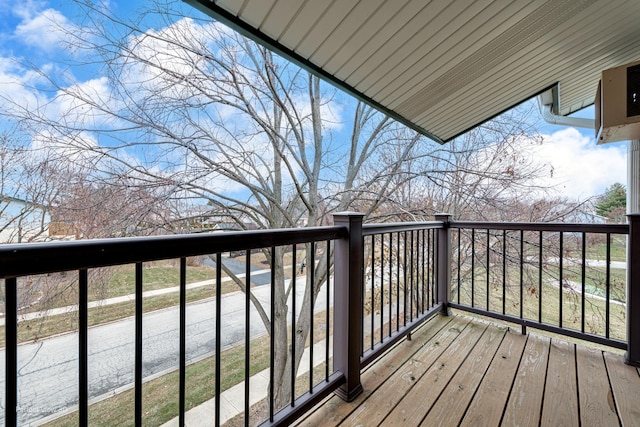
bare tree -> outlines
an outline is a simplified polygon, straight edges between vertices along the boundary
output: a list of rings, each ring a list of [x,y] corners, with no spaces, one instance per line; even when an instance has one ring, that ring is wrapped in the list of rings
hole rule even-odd
[[[17,131],[11,130],[0,135],[0,234],[2,242],[19,243],[46,240],[48,236],[48,230],[51,202],[58,196],[60,188],[57,181],[49,158],[45,156],[33,156],[31,152],[22,145]]]
[[[184,17],[180,2],[153,2],[141,16],[127,20],[116,17],[98,3],[78,2],[86,25],[60,29],[73,50],[93,71],[99,63],[101,76],[85,83],[35,69],[56,94],[38,108],[24,106],[17,100],[4,98],[5,114],[19,122],[35,138],[45,133],[73,164],[87,169],[95,179],[117,184],[111,190],[129,197],[176,201],[178,205],[200,201],[225,214],[240,227],[278,228],[327,224],[330,213],[353,208],[373,217],[392,218],[454,208],[453,214],[472,212],[471,204],[480,196],[485,204],[508,192],[509,185],[524,185],[535,171],[519,166],[510,171],[509,136],[522,132],[523,121],[491,124],[451,146],[443,148],[410,131],[365,104],[345,100],[342,95],[303,70],[214,22]],[[264,255],[274,265],[275,315],[272,319],[257,300],[252,299],[268,332],[275,323],[275,403],[281,407],[291,394],[288,372],[300,362],[309,332],[309,316],[303,314],[296,320],[295,357],[292,361],[287,334],[288,297],[292,290],[285,279],[284,248],[264,249]],[[313,284],[309,274],[300,313],[308,313],[328,275],[327,257],[318,257]],[[105,187],[77,185],[75,195],[105,191]],[[144,30],[145,22],[167,23],[161,30]],[[116,209],[104,213],[107,221],[121,211]],[[243,281],[236,280],[244,292],[251,292]],[[470,150],[483,148],[482,155]],[[73,197],[66,209],[73,209]],[[129,189],[122,194],[117,186]]]
[[[339,102],[340,95],[313,76],[215,23],[184,18],[158,31],[144,31],[112,15],[98,5],[82,3],[91,26],[76,28],[67,35],[75,50],[99,55],[87,61],[103,63],[108,81],[89,86],[63,81],[38,69],[57,94],[43,109],[24,108],[9,99],[7,112],[35,137],[45,131],[78,167],[88,165],[93,177],[127,176],[126,187],[138,187],[137,195],[148,189],[165,190],[164,197],[205,201],[219,212],[223,211],[242,228],[249,222],[261,228],[297,227],[303,220],[308,227],[325,223],[330,212],[347,209],[369,192],[366,184],[376,184],[376,191],[366,207],[369,213],[388,196],[393,176],[421,139],[415,135],[405,138],[400,155],[384,169],[363,179],[361,171],[405,130],[387,117],[360,102],[354,106],[347,132],[337,111],[346,107]],[[284,248],[266,249],[263,254],[274,267],[274,319],[256,299],[252,299],[268,331],[275,330],[275,404],[282,405],[290,395],[289,371],[300,362],[309,331],[309,316],[303,314],[296,320],[295,360],[291,359],[287,331],[288,298],[292,291],[285,278]],[[308,313],[328,275],[327,257],[318,257],[313,284],[309,274],[300,312]],[[105,189],[77,184],[66,210],[74,210],[74,200],[84,199],[84,195]],[[49,106],[63,104],[75,107],[60,117],[51,117]],[[148,17],[171,18],[159,3],[159,11],[150,11]],[[247,293],[251,291],[238,279],[237,284]],[[106,211],[106,221],[116,213]]]
[[[144,187],[125,175],[117,175],[105,177],[95,181],[88,174],[78,174],[67,181],[63,193],[51,208],[51,221],[58,234],[70,234],[78,238],[101,238],[148,235],[173,229],[176,216],[171,201],[166,199],[166,190],[150,187]]]

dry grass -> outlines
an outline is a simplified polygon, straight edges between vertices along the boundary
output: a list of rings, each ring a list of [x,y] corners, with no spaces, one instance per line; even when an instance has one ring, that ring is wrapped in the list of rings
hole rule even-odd
[[[562,322],[562,327],[580,331],[583,323],[581,294],[565,285],[560,293],[557,280],[544,278],[541,289],[539,283],[523,282],[521,294],[519,281],[507,281],[503,299],[503,288],[502,283],[490,282],[488,287],[486,281],[486,275],[477,274],[473,290],[469,279],[462,282],[458,292],[456,284],[452,288],[451,300],[457,302],[459,291],[461,304],[473,306],[518,317],[522,314],[523,318],[558,326]],[[596,297],[585,295],[584,302],[584,332],[606,336],[607,310],[607,305],[605,301]],[[613,302],[609,306],[609,329],[611,338],[626,339],[626,311],[623,305]],[[487,307],[487,292],[490,294]],[[560,306],[562,306],[562,316],[560,316]]]

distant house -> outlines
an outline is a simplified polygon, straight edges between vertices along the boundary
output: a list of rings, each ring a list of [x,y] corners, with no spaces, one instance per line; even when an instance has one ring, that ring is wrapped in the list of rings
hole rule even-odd
[[[572,223],[600,224],[606,224],[609,220],[605,217],[597,214],[593,212],[589,212],[580,210],[574,210],[564,215],[556,220],[557,222]]]
[[[237,223],[233,222],[219,222],[214,224],[213,224],[211,228],[209,229],[216,231],[239,231],[242,229]]]
[[[0,195],[0,243],[14,243],[49,240],[49,227],[51,220],[48,207],[38,203],[32,202],[9,196]]]

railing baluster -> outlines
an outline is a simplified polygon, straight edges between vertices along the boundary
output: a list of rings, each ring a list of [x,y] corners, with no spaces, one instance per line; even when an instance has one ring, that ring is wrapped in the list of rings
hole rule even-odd
[[[310,368],[309,373],[309,392],[312,393],[314,384],[314,354],[313,350],[315,341],[314,336],[314,327],[315,287],[315,255],[316,249],[315,242],[311,242],[310,247],[311,254],[310,255],[310,264],[306,271],[310,274],[310,280],[306,283],[310,283],[310,290],[308,290],[310,297],[310,313],[309,311],[310,320],[309,339],[310,343],[309,350],[309,364]],[[328,311],[329,307],[327,306],[326,310]],[[307,258],[309,258],[309,254],[307,254]]]
[[[380,236],[381,257],[380,280],[380,296],[381,300],[380,311],[380,342],[382,343],[384,339],[384,300],[385,296],[384,291],[384,261],[385,259],[384,252],[385,247],[384,242],[384,232]]]
[[[502,314],[506,314],[506,287],[507,269],[506,265],[507,253],[507,230],[503,230],[503,272],[502,270],[503,275],[502,286]]]
[[[389,309],[389,313],[388,318],[389,316],[388,329],[388,336],[392,336],[393,311],[393,233],[390,233],[389,236],[389,305],[390,305]]]
[[[375,253],[375,235],[372,235],[371,238],[371,302],[370,325],[370,348],[374,348],[375,328],[374,323],[375,315],[374,317],[375,309],[375,262],[376,258]]]
[[[563,245],[563,238],[564,236],[562,231],[559,234],[559,327],[562,328],[563,322],[563,278],[563,254],[564,250]]]
[[[221,343],[222,339],[221,334],[221,318],[222,304],[221,273],[222,259],[221,254],[219,251],[216,255],[216,294],[215,335],[215,376],[216,380],[215,385],[215,399],[214,403],[215,407],[215,423],[216,427],[220,426],[221,396],[221,384],[222,380],[221,375]]]
[[[418,265],[422,267],[419,274],[420,290],[420,307],[421,315],[428,309],[425,307],[426,297],[426,289],[425,285],[426,273],[428,266],[429,261],[426,257],[426,250],[425,246],[426,238],[426,230],[422,230],[419,234],[420,238],[419,247],[419,256],[420,260]]]
[[[5,422],[7,426],[15,426],[18,424],[17,415],[18,404],[17,400],[18,392],[18,360],[17,353],[18,347],[17,324],[17,289],[18,283],[16,278],[7,278],[5,281],[5,381]]]
[[[403,326],[406,326],[407,322],[407,233],[405,230],[403,233],[403,262],[402,260],[403,268]]]
[[[426,230],[423,229],[422,231],[420,249],[422,262],[421,263],[422,268],[421,271],[421,312],[424,313],[425,311],[425,272],[428,268],[429,262],[426,258],[425,245],[425,238]]]
[[[538,311],[539,317],[538,322],[542,324],[542,307],[543,291],[542,287],[543,283],[543,231],[539,231],[539,272],[538,276],[539,282],[539,292]]]
[[[78,314],[79,350],[79,420],[79,425],[88,425],[88,273],[87,269],[79,269],[79,291]]]
[[[419,256],[420,260],[418,265],[422,267],[419,274],[420,290],[420,304],[421,308],[420,310],[423,315],[426,310],[425,306],[426,300],[426,289],[425,282],[427,275],[428,266],[429,261],[426,256],[426,249],[425,245],[426,239],[426,230],[422,230],[419,234],[420,238],[420,245]]]
[[[428,278],[429,284],[429,296],[428,300],[429,304],[429,308],[433,308],[435,305],[435,294],[434,285],[436,281],[437,263],[438,262],[437,255],[435,251],[433,242],[435,242],[436,238],[436,230],[430,230],[428,237],[429,242],[428,243],[430,263],[431,270]]]
[[[581,332],[584,333],[585,331],[585,304],[586,282],[586,233],[582,231],[581,254],[582,257],[581,262],[581,324]]]
[[[274,373],[275,365],[274,361],[275,339],[275,266],[276,248],[271,246],[271,255],[270,270],[271,274],[270,293],[270,353],[269,396],[269,418],[270,422],[273,422],[275,413],[274,402],[274,391],[275,371]]]
[[[461,259],[462,255],[461,238],[462,230],[458,228],[457,239],[458,254],[457,265],[458,268],[457,273],[457,303],[460,304],[461,282]]]
[[[606,338],[610,338],[610,307],[611,273],[611,234],[606,232],[606,308],[606,317],[605,334]]]
[[[143,330],[143,267],[142,263],[136,263],[135,266],[135,426],[140,427],[142,424],[142,372],[143,364],[142,362]]]
[[[487,229],[487,240],[486,247],[487,247],[486,254],[486,277],[487,281],[486,298],[486,307],[487,311],[489,311],[490,305],[490,265],[489,267],[490,259],[490,231],[491,230]]]
[[[471,242],[471,307],[475,307],[475,256],[476,258],[475,249],[475,229],[476,228],[472,229]]]
[[[415,251],[414,240],[414,232],[415,231],[411,230],[410,247],[410,270],[409,274],[410,278],[409,284],[410,288],[410,293],[409,297],[410,303],[409,311],[410,315],[410,321],[413,321],[414,317],[414,309],[413,305],[414,299],[414,256]]]
[[[330,307],[331,309],[330,300],[330,271],[331,263],[330,246],[330,242],[331,241],[327,240],[326,245],[326,262],[327,266],[326,287],[326,299],[325,322],[326,326],[325,343],[325,381],[329,382],[329,365],[330,355],[329,348],[330,326]]]
[[[296,350],[296,294],[297,290],[296,289],[296,245],[294,244],[292,248],[292,275],[291,284],[292,288],[291,329],[291,343],[290,348],[291,356],[290,387],[291,391],[290,402],[291,407],[295,407],[295,384],[296,374],[295,370]],[[313,268],[312,263],[309,268]]]
[[[421,251],[422,264],[421,279],[421,310],[423,314],[429,309],[428,304],[427,290],[426,281],[428,277],[428,272],[429,268],[430,260],[428,256],[426,245],[428,230],[422,230],[420,251]]]
[[[250,426],[250,369],[251,365],[250,362],[251,354],[250,350],[251,344],[250,313],[251,274],[251,250],[246,250],[245,269],[245,352],[244,369],[245,373],[244,386],[244,423],[245,427]]]
[[[397,237],[397,241],[396,262],[397,266],[396,285],[396,332],[398,332],[400,327],[400,235],[398,232]]]
[[[524,283],[524,231],[520,229],[520,284],[519,282],[520,288],[520,292],[519,299],[520,297],[519,309],[520,313],[519,315],[520,319],[523,319],[523,295],[524,291],[523,287]],[[525,330],[523,326],[523,335]]]
[[[186,258],[182,257],[180,260],[179,283],[179,355],[179,426],[183,427],[185,422],[186,402]]]

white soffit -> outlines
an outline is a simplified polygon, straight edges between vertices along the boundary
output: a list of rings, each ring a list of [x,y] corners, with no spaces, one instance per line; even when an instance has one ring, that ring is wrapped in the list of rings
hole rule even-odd
[[[214,17],[267,44],[418,130],[441,142],[445,142],[550,87],[559,83],[558,114],[567,115],[593,103],[601,70],[640,60],[640,0],[473,0],[185,0]]]

